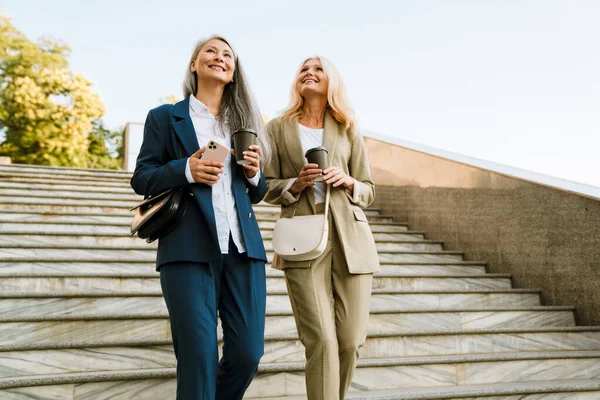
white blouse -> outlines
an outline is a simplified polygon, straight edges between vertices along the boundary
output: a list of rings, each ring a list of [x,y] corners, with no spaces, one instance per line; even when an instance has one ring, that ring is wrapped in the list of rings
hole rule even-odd
[[[218,182],[212,185],[212,202],[215,215],[216,227],[221,254],[229,254],[229,237],[230,233],[239,253],[247,252],[240,226],[232,186],[232,155],[230,154],[226,161]],[[208,144],[210,139],[231,148],[231,134],[226,124],[223,132],[219,135],[220,129],[218,121],[209,111],[208,107],[193,96],[190,96],[189,107],[190,116],[193,124],[198,142],[200,148]],[[253,186],[257,187],[260,179],[260,171],[252,178],[246,178]],[[189,183],[194,183],[190,168],[188,159],[186,167],[186,177]]]

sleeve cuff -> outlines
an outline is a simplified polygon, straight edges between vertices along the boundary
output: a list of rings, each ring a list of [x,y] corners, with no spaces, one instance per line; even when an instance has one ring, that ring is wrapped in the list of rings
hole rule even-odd
[[[187,180],[189,184],[195,183],[194,179],[191,173],[190,164],[190,159],[188,158],[186,163],[185,174]]]
[[[359,183],[355,178],[351,178],[354,179],[354,185],[352,193],[350,190],[346,189],[345,192],[347,196],[354,204],[358,204],[360,199],[360,187]]]
[[[257,174],[254,176],[255,177],[249,178],[246,176],[247,181],[253,186],[256,187],[258,187],[260,180],[262,172],[262,171],[259,170]]]
[[[288,180],[288,181],[284,187],[282,193],[282,197],[290,204],[294,203],[298,201],[301,195],[301,192],[294,196],[289,190],[293,185],[295,182],[297,178],[293,178]]]

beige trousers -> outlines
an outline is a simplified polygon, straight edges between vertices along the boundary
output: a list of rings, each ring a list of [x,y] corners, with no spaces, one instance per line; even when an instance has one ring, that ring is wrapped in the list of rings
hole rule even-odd
[[[321,256],[312,262],[310,268],[288,268],[284,270],[287,286],[300,339],[306,350],[306,386],[309,400],[343,400],[350,385],[359,355],[358,351],[366,339],[373,274],[350,274],[347,267],[338,234],[329,216],[330,233],[326,250]]]

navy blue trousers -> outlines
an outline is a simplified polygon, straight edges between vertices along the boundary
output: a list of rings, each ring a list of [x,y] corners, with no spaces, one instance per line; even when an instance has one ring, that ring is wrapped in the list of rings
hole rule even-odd
[[[266,295],[265,265],[263,261],[249,259],[245,253],[239,254],[235,245],[230,238],[229,254],[223,256],[223,261],[209,264],[181,262],[165,264],[160,269],[161,286],[170,317],[173,342],[177,363],[177,400],[241,400],[256,373],[259,361],[264,353],[264,339]],[[222,358],[218,361],[217,310],[222,324],[224,345]]]

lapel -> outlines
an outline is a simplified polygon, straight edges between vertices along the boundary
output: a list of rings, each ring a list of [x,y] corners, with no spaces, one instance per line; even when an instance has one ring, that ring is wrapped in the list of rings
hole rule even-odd
[[[197,137],[189,112],[189,99],[188,97],[174,105],[171,123],[187,156],[194,154],[199,148]],[[216,228],[216,221],[212,201],[212,188],[204,184],[194,184],[189,188],[193,194],[196,201],[208,222],[208,228],[218,244],[218,238]]]
[[[288,154],[288,158],[294,167],[295,175],[298,176],[306,162],[300,137],[300,133],[297,120],[284,119],[282,129],[284,146]]]
[[[174,105],[171,123],[179,139],[179,140],[187,154],[189,156],[196,152],[199,148],[198,142],[193,124],[191,120],[189,109],[189,98],[186,98]]]
[[[339,133],[338,132],[338,124],[336,120],[331,116],[329,112],[325,112],[324,124],[323,147],[327,148],[328,154],[328,166],[332,166],[332,163],[336,149],[336,144]]]

